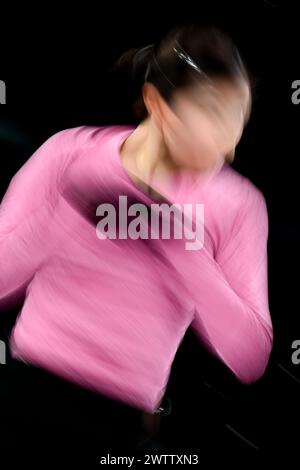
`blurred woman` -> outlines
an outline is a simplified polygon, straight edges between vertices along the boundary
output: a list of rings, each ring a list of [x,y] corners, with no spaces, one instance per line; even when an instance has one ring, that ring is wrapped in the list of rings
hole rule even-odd
[[[11,352],[22,370],[14,431],[19,437],[17,442],[46,450],[60,448],[77,455],[81,447],[96,459],[109,448],[141,449],[143,439],[157,431],[156,417],[170,412],[170,401],[165,393],[173,360],[187,329],[191,326],[199,339],[243,383],[252,383],[263,375],[272,349],[273,329],[268,305],[267,264],[268,215],[263,194],[250,180],[233,170],[229,165],[251,111],[251,82],[245,66],[232,40],[220,30],[194,23],[174,28],[158,43],[125,52],[116,65],[130,65],[134,79],[141,81],[140,95],[133,107],[140,122],[137,126],[118,125],[84,126],[62,130],[49,138],[14,176],[0,205],[0,242],[1,258],[0,303],[3,308],[25,300],[11,336]],[[125,237],[121,227],[120,195],[126,196],[130,206],[127,222],[131,222],[138,204],[145,208],[162,203],[162,219],[170,215],[167,209],[200,204],[204,206],[203,233],[199,250],[187,250],[183,238],[154,236]],[[97,223],[113,207],[119,213],[112,223],[114,236],[108,236],[103,223],[100,236],[96,229]],[[23,384],[26,376],[36,384],[34,392]],[[192,215],[189,221],[191,227],[199,222]],[[33,428],[27,434],[26,425],[33,422]],[[10,443],[2,444],[9,451]]]

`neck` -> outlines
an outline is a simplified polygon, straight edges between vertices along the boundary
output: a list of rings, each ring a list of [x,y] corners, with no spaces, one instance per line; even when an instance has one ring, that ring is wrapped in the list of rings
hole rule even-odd
[[[148,185],[151,186],[151,182],[157,178],[161,178],[171,174],[175,169],[171,159],[169,156],[160,131],[155,125],[151,117],[147,117],[144,121],[143,120],[124,142],[120,150],[121,157],[125,168],[139,178]]]

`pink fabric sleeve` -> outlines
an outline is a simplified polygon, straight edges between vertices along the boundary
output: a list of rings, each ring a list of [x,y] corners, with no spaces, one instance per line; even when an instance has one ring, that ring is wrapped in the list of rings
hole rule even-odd
[[[47,255],[50,244],[49,233],[51,225],[51,215],[57,199],[56,182],[66,157],[66,135],[70,135],[70,130],[63,130],[51,136],[38,148],[13,177],[1,202],[0,209],[0,308],[10,307],[23,298],[27,287],[34,274]]]
[[[194,318],[191,325],[196,334],[212,353],[221,359],[242,383],[252,383],[262,376],[268,363],[273,343],[273,331],[268,302],[267,248],[268,232],[268,216],[264,196],[253,184],[246,185],[248,194],[238,214],[231,234],[221,245],[214,259],[206,250],[202,249],[201,254],[196,261],[195,271],[191,269],[189,284],[193,290],[196,306]]]

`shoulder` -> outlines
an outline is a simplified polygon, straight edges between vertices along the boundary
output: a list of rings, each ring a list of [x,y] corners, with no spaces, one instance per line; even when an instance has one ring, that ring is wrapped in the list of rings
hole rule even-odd
[[[231,217],[227,217],[230,221],[230,226],[228,228],[232,236],[237,233],[247,231],[250,237],[250,231],[258,231],[266,235],[268,234],[268,211],[265,197],[262,191],[252,180],[236,171],[232,167],[228,166],[225,170],[226,176],[224,176],[224,188],[225,202]]]
[[[71,148],[79,146],[86,146],[93,145],[107,126],[100,126],[83,125],[75,127],[68,128],[58,131],[47,138],[44,144],[48,144],[61,146],[63,148]]]
[[[67,128],[59,131],[52,135],[44,142],[43,146],[57,146],[61,150],[70,151],[79,149],[82,150],[87,150],[100,145],[108,145],[115,139],[117,139],[129,130],[133,128],[133,126],[127,125],[106,125],[100,126],[82,125],[77,127]]]
[[[263,193],[254,182],[228,165],[224,165],[224,166],[218,175],[215,182],[215,191],[222,196],[223,204],[234,214],[235,213],[247,211],[252,208],[266,206],[266,201]]]
[[[265,198],[261,190],[247,177],[237,171],[229,165],[225,164],[221,170],[207,187],[204,193],[204,198],[207,226],[215,238],[216,249],[220,249],[230,241],[235,235],[249,230],[253,231],[254,227],[264,232],[264,234],[268,232],[268,219],[267,208]]]

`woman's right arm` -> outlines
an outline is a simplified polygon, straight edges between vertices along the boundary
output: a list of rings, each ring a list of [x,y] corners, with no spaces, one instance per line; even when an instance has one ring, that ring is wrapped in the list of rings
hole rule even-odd
[[[56,204],[57,192],[57,182],[66,162],[75,139],[77,128],[63,130],[53,135],[44,142],[15,174],[10,183],[0,205],[0,309],[10,307],[24,297],[28,285],[51,247],[50,239],[47,235],[51,224],[51,216]]]

